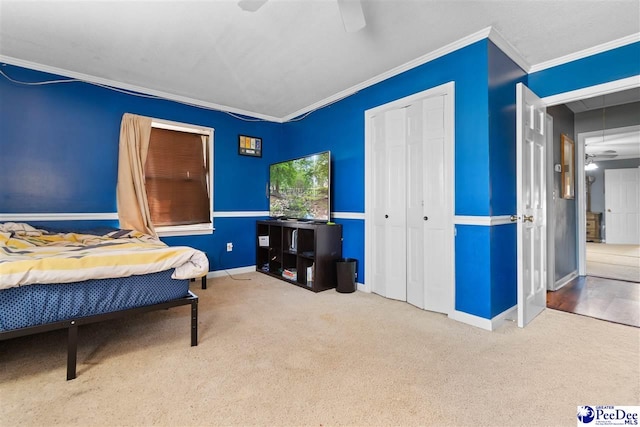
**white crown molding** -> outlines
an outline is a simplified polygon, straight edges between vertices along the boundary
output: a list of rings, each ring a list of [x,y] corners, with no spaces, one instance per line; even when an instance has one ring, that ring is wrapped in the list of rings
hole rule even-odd
[[[476,42],[488,38],[510,58],[528,74],[530,74],[630,44],[640,41],[640,33],[634,34],[558,58],[530,66],[514,46],[509,43],[494,27],[488,27],[440,48],[388,71],[342,91],[281,118],[239,109],[147,88],[115,81],[7,56],[0,54],[0,62],[75,79],[86,83],[107,86],[118,89],[136,92],[197,107],[228,113],[237,114],[249,117],[277,123],[283,123],[338,101],[356,93],[361,90],[404,72],[451,53]]]
[[[542,98],[542,100],[546,106],[552,106],[571,102],[587,98],[598,96],[634,88],[640,87],[640,75],[637,75],[626,78],[601,84],[579,89]]]
[[[76,79],[89,83],[104,85],[154,96],[190,105],[257,118],[278,123],[284,123],[302,115],[336,102],[368,87],[463,48],[484,39],[492,37],[492,41],[519,65],[523,61],[515,49],[500,35],[492,27],[488,27],[467,36],[381,74],[351,87],[281,118],[242,110],[155,90],[62,69],[11,57],[0,55],[0,61],[8,64]]]
[[[3,55],[0,55],[0,62],[12,65],[66,77],[78,80],[82,82],[140,93],[192,106],[204,108],[222,112],[236,114],[278,123],[282,123],[282,119],[271,116],[204,101],[144,87],[125,83],[90,75],[41,64]]]
[[[424,55],[369,79],[306,107],[284,117],[281,121],[286,122],[297,117],[328,105],[354,94],[361,90],[419,66],[470,45],[478,41],[488,38],[491,31],[491,27],[486,28]]]
[[[520,67],[524,72],[528,73],[531,67],[529,63],[525,60],[516,48],[511,44],[494,28],[490,26],[490,32],[488,38],[504,53]]]
[[[636,33],[631,35],[576,52],[551,60],[532,65],[527,73],[531,74],[550,68],[591,56],[631,44],[640,41],[640,33]]]
[[[20,222],[25,221],[61,221],[96,220],[118,220],[118,213],[19,213],[7,214],[0,213],[0,221],[16,221]]]

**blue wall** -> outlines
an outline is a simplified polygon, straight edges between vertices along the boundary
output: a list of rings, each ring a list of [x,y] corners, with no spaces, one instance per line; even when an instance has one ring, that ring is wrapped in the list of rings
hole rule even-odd
[[[501,216],[516,213],[516,84],[520,82],[526,83],[527,75],[518,65],[488,40],[486,47],[486,79],[484,87],[487,95],[488,107],[487,111],[488,139],[480,138],[477,145],[484,149],[476,154],[483,160],[475,163],[472,157],[466,162],[456,161],[456,168],[468,168],[473,170],[478,177],[482,176],[482,184],[487,186],[487,192],[475,194],[483,196],[474,205],[487,207],[481,211],[470,210],[463,215]],[[510,224],[497,227],[456,225],[456,279],[455,306],[456,310],[486,318],[491,318],[515,305],[517,301],[516,240],[515,225]],[[456,150],[463,151],[456,138]],[[459,216],[463,211],[456,206],[456,212]],[[473,127],[470,123],[465,122],[463,126]],[[485,163],[484,150],[487,158]]]
[[[162,119],[211,127],[215,129],[214,172],[214,208],[215,212],[232,211],[268,211],[268,200],[265,196],[269,164],[279,157],[283,128],[277,123],[243,121],[224,113],[162,100],[133,96],[80,82],[34,86],[25,86],[0,78],[0,213],[117,213],[116,201],[117,163],[120,124],[122,115],[126,112]],[[255,218],[214,218],[215,231],[214,235],[162,239],[169,243],[190,245],[207,252],[213,270],[251,265],[255,262]],[[238,156],[238,134],[258,135],[263,138],[263,158]],[[7,65],[2,70],[14,80],[31,82],[61,79],[62,77]],[[60,222],[56,226],[86,228],[90,222],[75,224]],[[234,252],[226,253],[226,242],[234,242]],[[114,225],[109,220],[101,225]]]
[[[455,301],[455,309],[460,311],[485,318],[491,318],[491,246],[490,232],[491,227],[470,225],[456,225],[455,250],[455,272],[456,278]]]
[[[453,81],[455,82],[456,193],[456,213],[463,215],[487,215],[489,211],[489,176],[486,172],[489,164],[488,97],[487,41],[483,40],[452,53],[366,88],[343,100],[314,112],[302,120],[283,124],[283,153],[291,157],[329,149],[332,154],[333,212],[364,213],[364,147],[365,111],[388,102]],[[358,259],[358,281],[364,284],[364,224],[354,227],[356,221],[336,219],[343,224],[344,255]]]
[[[364,214],[364,112],[368,109],[451,81],[455,82],[455,113],[456,215],[487,217],[515,213],[515,83],[523,81],[542,97],[640,74],[640,42],[539,72],[528,76],[490,41],[483,40],[381,82],[309,115],[304,119],[283,124],[242,121],[223,113],[166,101],[131,96],[83,83],[70,83],[42,86],[22,86],[0,78],[0,213],[77,212],[116,212],[115,191],[119,127],[122,114],[128,112],[164,119],[213,127],[215,131],[215,211],[256,211],[256,215],[269,209],[265,189],[269,163],[329,149],[332,153],[332,212]],[[516,303],[516,282],[515,225],[477,226],[458,225],[456,239],[456,309],[485,318],[492,318]],[[193,246],[206,251],[214,270],[255,264],[255,218],[216,218],[214,235],[166,238],[168,244]],[[364,282],[364,221],[359,219],[337,219],[344,231],[343,254],[358,260],[358,282]],[[237,154],[237,134],[261,135],[264,143],[263,158],[242,157]],[[17,80],[40,81],[61,77],[6,65],[3,70]],[[224,248],[227,241],[234,242],[234,251],[228,254]]]
[[[215,127],[215,211],[265,211],[269,207],[264,193],[269,163],[327,149],[332,151],[332,212],[364,214],[364,112],[368,109],[451,81],[455,82],[455,110],[456,214],[485,216],[491,213],[490,151],[489,136],[489,41],[483,40],[376,84],[332,105],[314,112],[304,119],[283,124],[244,122],[222,113],[178,104],[173,102],[134,97],[83,83],[73,83],[33,87],[17,85],[1,80],[0,138],[3,150],[3,162],[12,165],[0,173],[0,190],[1,212],[116,212],[115,191],[119,127],[122,114],[128,112],[164,119]],[[254,264],[254,218],[215,218],[215,235],[166,238],[167,243],[193,246],[207,252],[213,270]],[[490,315],[491,281],[490,264],[484,270],[465,268],[465,257],[456,256],[459,272],[457,279],[457,296],[462,301],[474,300],[486,308],[476,312],[484,317]],[[337,219],[344,227],[343,255],[358,259],[358,281],[364,282],[364,220]],[[265,157],[259,159],[237,156],[237,133],[263,136]],[[472,249],[478,260],[489,257],[491,248],[487,230],[480,226],[487,238],[480,240],[459,238],[457,253]],[[60,78],[8,65],[4,70],[15,79],[29,81]],[[234,241],[234,251],[228,254],[224,249],[226,241]],[[475,285],[478,280],[487,284],[481,296]],[[41,190],[44,181],[50,188]],[[473,312],[463,304],[460,308]]]
[[[605,83],[634,76],[640,75],[640,42],[632,44],[540,71],[529,75],[528,80],[530,89],[540,97],[544,97]]]
[[[488,45],[489,67],[489,110],[490,192],[490,216],[497,216],[515,214],[517,207],[516,180],[516,83],[527,83],[527,75],[518,65],[492,43]],[[516,224],[490,227],[491,279],[491,288],[489,300],[489,319],[517,304]],[[461,306],[461,311],[467,311]]]
[[[316,111],[303,120],[284,124],[284,152],[292,157],[316,151],[331,149],[333,161],[333,212],[364,212],[364,114],[366,110],[421,91],[454,81],[456,94],[455,107],[456,164],[462,167],[456,167],[456,215],[487,215],[489,211],[489,176],[479,172],[488,169],[489,160],[488,139],[487,40],[483,40],[364,89],[342,101]]]

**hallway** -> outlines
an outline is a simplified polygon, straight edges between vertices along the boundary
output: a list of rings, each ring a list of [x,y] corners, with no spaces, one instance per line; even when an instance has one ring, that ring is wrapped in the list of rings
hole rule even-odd
[[[587,242],[586,247],[587,275],[635,282],[640,282],[640,245],[628,245]]]

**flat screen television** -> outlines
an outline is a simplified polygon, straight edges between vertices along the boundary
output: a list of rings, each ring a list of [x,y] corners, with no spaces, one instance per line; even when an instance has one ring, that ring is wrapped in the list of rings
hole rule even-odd
[[[322,222],[329,221],[330,215],[331,156],[329,150],[277,163],[271,164],[269,176],[270,181],[269,202],[270,217],[315,221]]]

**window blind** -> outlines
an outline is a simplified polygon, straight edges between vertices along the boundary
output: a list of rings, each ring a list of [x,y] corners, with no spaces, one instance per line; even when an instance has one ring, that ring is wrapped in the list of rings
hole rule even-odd
[[[210,223],[209,200],[207,185],[207,168],[204,143],[201,135],[152,127],[147,158],[145,166],[145,182],[151,218],[154,226],[165,226]]]

